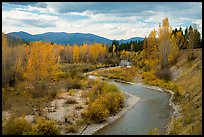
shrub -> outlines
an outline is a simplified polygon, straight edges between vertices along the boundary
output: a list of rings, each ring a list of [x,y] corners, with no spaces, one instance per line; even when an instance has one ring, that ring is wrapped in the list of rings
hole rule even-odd
[[[22,135],[26,132],[30,132],[32,128],[31,124],[24,118],[14,118],[12,116],[3,128],[3,132],[2,133],[6,135]]]
[[[33,98],[42,98],[47,95],[48,95],[48,89],[47,91],[48,87],[48,84],[47,84],[43,82],[36,82],[34,88],[35,86],[34,90],[31,91],[33,96]]]
[[[81,79],[80,84],[83,89],[85,89],[89,87],[87,80],[82,80]]]
[[[162,68],[164,69],[160,69],[156,72],[156,76],[161,79],[163,79],[169,81],[172,79],[172,76],[170,71],[169,68]]]
[[[67,90],[72,89],[80,89],[81,87],[81,83],[80,79],[75,78],[75,79],[70,78],[68,79],[67,79],[66,83],[66,87],[65,87]]]
[[[159,134],[158,129],[159,128],[153,128],[155,129],[150,129],[149,131],[149,135],[158,135]]]
[[[68,98],[64,104],[74,104],[79,103],[74,99],[72,98]]]
[[[89,92],[89,96],[91,100],[92,101],[93,101],[99,97],[101,95],[111,92],[119,92],[119,90],[115,85],[106,83],[107,82],[101,82],[99,81],[95,83],[93,88],[91,92]]]
[[[37,117],[36,119],[36,123],[32,128],[32,132],[28,132],[27,135],[28,133],[32,134],[47,135],[55,135],[59,134],[59,130],[57,126],[56,127],[56,122],[52,120],[47,120],[43,117]]]
[[[78,104],[75,108],[76,110],[83,109],[83,106],[79,105]]]
[[[56,74],[56,80],[58,80],[64,78],[69,78],[70,76],[70,74],[66,72],[61,71],[57,71],[59,72],[56,72],[55,76]]]
[[[76,92],[75,89],[70,89],[69,88],[68,93],[70,93],[70,95],[72,95]]]
[[[91,103],[85,111],[84,114],[84,116],[87,121],[87,122],[100,123],[104,121],[108,118],[109,114],[109,112],[107,108],[105,108],[105,106],[98,101],[94,101],[96,102]]]
[[[57,93],[57,91],[55,90],[51,90],[50,92],[50,96],[52,99],[56,97]]]
[[[115,85],[110,84],[103,82],[97,81],[94,85],[93,89],[89,93],[90,102],[88,107],[85,111],[84,113],[85,119],[89,122],[99,123],[105,121],[109,114],[115,114],[124,104],[124,96]]]
[[[81,93],[81,97],[86,98],[88,97],[88,92],[86,91],[82,91]]]
[[[119,109],[123,107],[124,103],[124,97],[122,93],[116,92],[118,93],[111,92],[107,94],[104,96],[102,96],[98,99],[102,101],[100,102],[103,103],[109,111],[110,114],[114,114],[117,113]]]
[[[67,125],[65,129],[66,129],[66,132],[70,133],[69,132],[73,133],[77,133],[78,129],[78,126],[76,125]]]
[[[147,80],[145,81],[151,80],[152,81],[156,79],[154,72],[151,72],[150,71],[142,73],[142,79]]]

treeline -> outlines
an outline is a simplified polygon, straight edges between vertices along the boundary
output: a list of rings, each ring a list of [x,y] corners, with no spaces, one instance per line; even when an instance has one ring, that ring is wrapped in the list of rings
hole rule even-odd
[[[70,46],[71,45],[64,46],[60,46],[59,56],[61,58],[59,59],[61,63],[77,63],[81,62],[86,63],[94,63],[92,64],[101,63],[105,63],[107,58],[107,46],[101,44],[95,43],[91,45],[86,44],[82,44],[81,46],[76,45]]]
[[[4,34],[2,36],[2,85],[5,89],[5,87],[13,87],[17,81],[22,80],[27,80],[32,82],[50,80],[54,79],[60,70],[60,63],[79,63],[79,62],[95,64],[98,63],[104,63],[108,61],[107,47],[101,44],[97,44],[97,43],[90,45],[85,44],[80,46],[75,45],[73,46],[64,46],[56,44],[53,44],[49,42],[40,42],[42,41],[30,42],[29,44],[25,44],[17,46],[13,46],[9,45],[8,41],[8,37]]]
[[[172,35],[174,35],[177,39],[176,38],[177,42],[177,43],[180,49],[185,49],[189,48],[189,45],[191,45],[195,48],[202,48],[202,40],[200,34],[200,33],[196,27],[193,28],[191,25],[188,28],[187,26],[184,32],[181,27],[179,29],[175,28],[176,29],[172,30]],[[190,42],[192,43],[189,43]]]
[[[113,51],[117,52],[116,53],[123,51],[129,51],[134,52],[141,51],[143,48],[143,41],[138,41],[140,40],[136,41],[132,41],[132,40],[129,42],[123,43],[119,43],[119,41],[115,40],[113,40],[111,46],[109,48],[109,52],[112,52],[114,48],[115,50]]]

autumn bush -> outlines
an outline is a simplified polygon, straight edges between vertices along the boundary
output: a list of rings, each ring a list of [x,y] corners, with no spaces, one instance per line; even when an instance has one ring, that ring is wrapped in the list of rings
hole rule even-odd
[[[74,89],[69,89],[67,92],[71,95],[72,95],[77,91]]]
[[[88,108],[85,110],[84,117],[87,122],[94,123],[100,123],[104,121],[108,118],[109,114],[109,112],[107,108],[98,100],[99,101],[94,101],[93,103],[89,104]]]
[[[74,78],[75,79],[69,78],[66,80],[66,84],[65,87],[67,90],[72,89],[80,89],[82,87],[80,79]]]
[[[89,91],[89,97],[91,101],[93,101],[99,97],[100,95],[105,94],[111,92],[119,92],[119,90],[115,85],[111,84],[109,84],[105,82],[96,81],[94,84],[94,85],[92,89],[90,93]]]
[[[65,128],[67,133],[77,133],[79,127],[77,125],[73,124],[68,124]]]
[[[55,121],[51,120],[47,120],[43,117],[36,117],[36,122],[32,127],[32,131],[27,133],[27,134],[31,134],[46,135],[57,135],[61,132],[59,132],[59,128],[57,127],[57,123]]]
[[[170,81],[172,79],[172,75],[169,69],[170,68],[163,68],[165,69],[161,69],[157,70],[156,75],[158,78],[163,79],[167,81]]]
[[[49,92],[49,97],[52,99],[56,97],[57,95],[57,91],[54,89]]]
[[[51,120],[47,120],[43,117],[36,117],[35,123],[33,124],[29,123],[25,118],[12,118],[14,117],[10,118],[6,125],[3,127],[3,131],[2,133],[6,135],[57,135],[59,134],[59,130],[57,126],[56,125],[57,123],[55,121]]]
[[[181,95],[181,91],[182,89],[172,82],[163,80],[156,77],[154,72],[153,71],[149,71],[147,72],[143,72],[142,75],[143,82],[150,85],[157,86],[158,86],[165,89],[172,90],[174,92],[175,96],[179,96]]]
[[[69,78],[70,76],[70,74],[66,72],[61,71],[57,71],[55,74],[55,81],[62,79]]]
[[[48,87],[48,83],[44,82],[35,82],[34,87],[36,87],[32,90],[31,91],[34,99],[35,98],[42,98],[49,94]]]
[[[135,68],[133,67],[129,67],[131,68],[116,68],[108,70],[100,70],[96,71],[98,76],[109,77],[107,78],[113,79],[117,79],[126,81],[130,82],[128,81],[134,81],[136,73]]]
[[[65,103],[66,104],[76,104],[79,103],[75,100],[77,99],[72,98],[68,98]]]
[[[78,105],[74,108],[77,110],[83,109],[83,106],[82,105]]]
[[[2,134],[7,135],[22,135],[27,132],[30,132],[32,129],[32,125],[24,118],[15,118],[11,117],[8,121],[5,126],[2,127]]]
[[[85,109],[84,116],[85,120],[89,122],[98,123],[105,121],[108,117],[110,115],[112,115],[118,112],[120,108],[122,108],[124,105],[124,96],[120,91],[115,85],[109,84],[105,82],[96,81],[95,85],[93,87],[92,91],[89,92],[89,96],[90,100],[88,107],[88,108]]]
[[[122,93],[118,92],[110,92],[108,93],[103,95],[98,98],[99,102],[101,102],[101,104],[105,105],[105,109],[106,107],[111,115],[112,115],[118,112],[118,110],[124,106],[124,95]]]

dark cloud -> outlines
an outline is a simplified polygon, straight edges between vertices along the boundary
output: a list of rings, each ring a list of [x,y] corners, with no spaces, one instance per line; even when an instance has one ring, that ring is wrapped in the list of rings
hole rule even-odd
[[[28,6],[29,5],[34,5],[39,2],[4,2],[6,3],[16,5]]]
[[[69,2],[63,3],[57,3],[51,4],[55,10],[59,12],[59,13],[76,12],[81,12],[89,10],[94,12],[95,13],[129,13],[136,12],[134,11],[140,12],[144,10],[144,8],[147,9],[151,9],[153,8],[158,4],[154,3],[150,3],[132,2]]]
[[[15,5],[26,6],[31,6],[43,8],[47,8],[48,7],[54,9],[56,13],[82,12],[86,11],[90,11],[94,13],[95,14],[101,13],[102,14],[114,14],[117,16],[125,17],[128,16],[142,16],[149,17],[156,13],[154,13],[148,12],[150,13],[146,13],[143,11],[148,11],[163,12],[169,14],[171,14],[176,17],[180,17],[185,15],[185,17],[197,18],[202,18],[202,15],[200,11],[202,10],[202,6],[201,2],[171,2],[7,2],[7,3]]]
[[[90,11],[94,13],[95,14],[101,13],[102,14],[114,14],[114,15],[123,17],[130,16],[138,16],[149,17],[156,13],[154,13],[148,12],[150,13],[146,13],[143,11],[148,11],[161,12],[171,14],[171,13],[176,17],[187,16],[185,17],[201,18],[202,14],[200,12],[202,8],[201,3],[192,3],[194,4],[187,2],[65,2],[67,3],[61,2],[63,3],[48,3],[48,6],[51,6],[56,12],[60,13],[79,12]],[[193,13],[192,11],[193,8]]]
[[[6,3],[14,5],[23,6],[32,6],[36,7],[45,8],[47,7],[47,4],[43,2],[4,2]]]

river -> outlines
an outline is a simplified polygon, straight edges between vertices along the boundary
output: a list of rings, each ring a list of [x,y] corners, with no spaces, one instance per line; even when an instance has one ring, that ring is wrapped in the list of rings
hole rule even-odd
[[[169,122],[171,117],[171,113],[173,113],[173,109],[169,104],[170,93],[166,93],[157,91],[139,86],[137,85],[133,85],[116,82],[112,80],[109,82],[115,85],[121,90],[126,92],[137,96],[141,98],[140,102],[138,103],[122,117],[111,124],[95,133],[95,135],[147,135],[149,134],[149,130],[154,128],[158,128],[159,132],[159,134],[164,134],[168,123]]]

